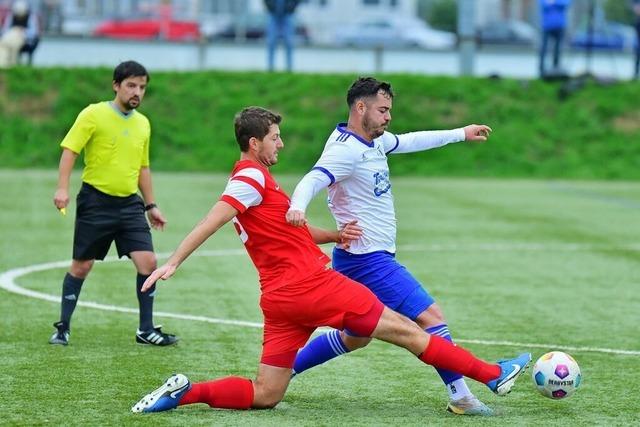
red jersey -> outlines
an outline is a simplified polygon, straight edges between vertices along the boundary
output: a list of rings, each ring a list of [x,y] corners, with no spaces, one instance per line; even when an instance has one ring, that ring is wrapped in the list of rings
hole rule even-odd
[[[241,160],[236,163],[226,187],[220,200],[228,203],[240,212],[233,220],[237,231],[259,273],[261,289],[263,293],[269,292],[291,283],[299,282],[325,267],[330,260],[314,242],[307,227],[295,227],[287,223],[285,217],[290,205],[290,198],[280,187],[265,167],[251,160]]]

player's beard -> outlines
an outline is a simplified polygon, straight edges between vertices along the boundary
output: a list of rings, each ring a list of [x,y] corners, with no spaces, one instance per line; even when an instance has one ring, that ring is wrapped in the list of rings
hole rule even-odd
[[[388,122],[378,126],[374,126],[371,120],[367,116],[363,116],[363,128],[368,135],[369,135],[371,140],[375,139],[383,135],[383,134],[386,129]]]

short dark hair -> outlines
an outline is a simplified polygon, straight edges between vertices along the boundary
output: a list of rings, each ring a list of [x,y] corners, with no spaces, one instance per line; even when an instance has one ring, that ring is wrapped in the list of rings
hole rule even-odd
[[[282,116],[261,107],[252,106],[245,108],[236,115],[234,120],[235,136],[242,152],[247,152],[249,147],[249,141],[252,136],[261,141],[269,132],[270,125],[279,124],[282,120]]]
[[[149,83],[150,77],[147,71],[144,66],[139,63],[135,61],[130,60],[121,63],[115,67],[113,74],[113,81],[116,83],[120,83],[127,78],[131,77],[146,76]]]
[[[392,98],[395,97],[390,83],[377,80],[373,77],[358,77],[352,84],[347,93],[347,103],[350,109],[357,100],[364,98],[375,97],[379,91],[381,91],[387,94]]]

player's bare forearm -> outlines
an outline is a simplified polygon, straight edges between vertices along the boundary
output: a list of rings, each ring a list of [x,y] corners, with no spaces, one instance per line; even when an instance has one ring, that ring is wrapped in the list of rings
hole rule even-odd
[[[322,229],[307,225],[313,239],[316,244],[333,243],[340,243],[348,247],[351,241],[359,239],[362,235],[362,228],[357,225],[357,221],[353,220],[345,225],[341,230],[330,230]]]
[[[228,222],[239,213],[236,209],[229,204],[223,201],[218,201],[209,212],[182,241],[174,253],[165,264],[169,264],[177,268],[185,259],[221,227]]]
[[[227,203],[218,201],[209,212],[194,228],[183,240],[175,251],[165,264],[159,267],[150,274],[143,284],[141,289],[144,293],[154,285],[160,279],[164,280],[169,279],[184,260],[223,225],[229,221],[238,214],[237,210]]]
[[[308,228],[314,242],[314,243],[318,244],[335,243],[339,242],[340,234],[338,230],[329,230],[323,229],[309,225],[307,225]]]

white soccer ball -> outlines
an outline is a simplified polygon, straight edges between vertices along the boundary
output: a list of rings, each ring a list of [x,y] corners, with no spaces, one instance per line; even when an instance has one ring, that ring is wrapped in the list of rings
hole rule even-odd
[[[568,397],[574,393],[581,383],[581,371],[576,361],[568,354],[558,351],[552,351],[541,356],[536,362],[532,371],[532,375],[534,383],[538,391],[544,396],[553,399],[563,399]]]

